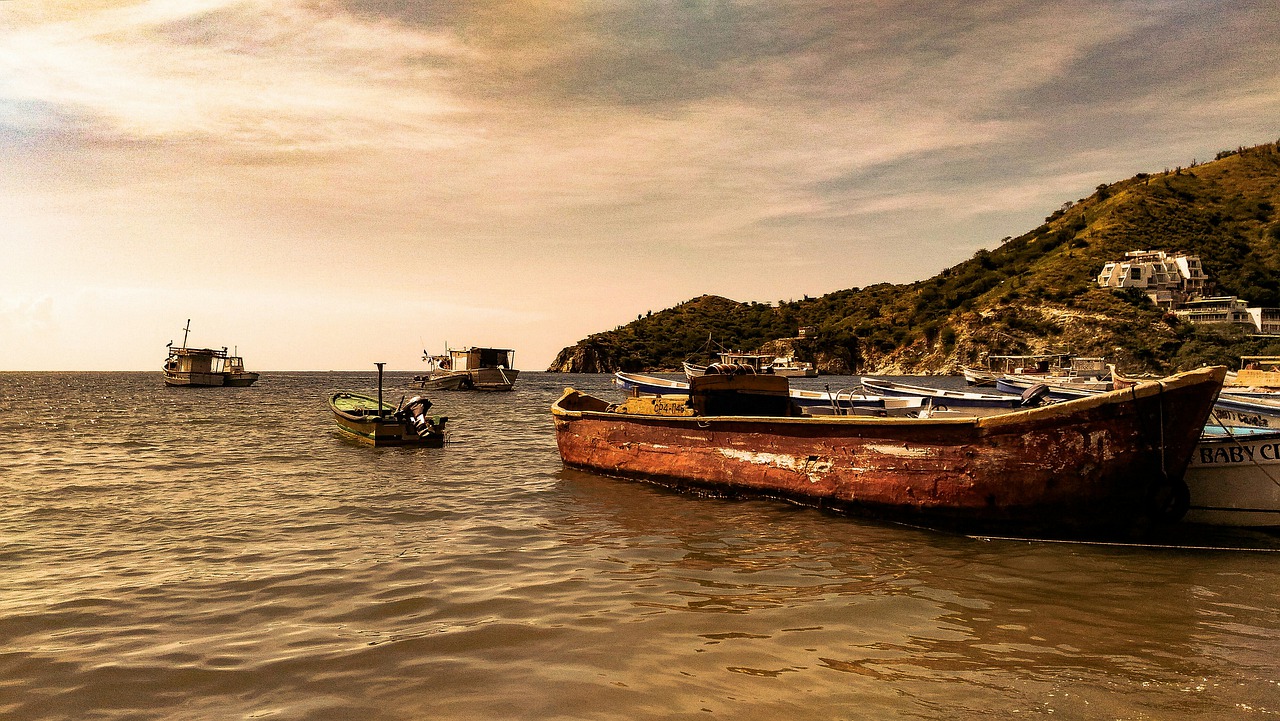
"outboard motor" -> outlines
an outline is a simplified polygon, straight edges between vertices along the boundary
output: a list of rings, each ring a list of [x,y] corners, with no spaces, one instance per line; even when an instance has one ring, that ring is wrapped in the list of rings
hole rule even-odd
[[[431,433],[433,428],[426,414],[433,404],[427,399],[420,396],[414,396],[402,405],[396,415],[410,423],[419,437],[425,437]]]
[[[1025,390],[1021,395],[1021,407],[1026,408],[1036,407],[1042,404],[1048,396],[1050,392],[1049,387],[1045,384],[1041,383],[1033,386]]]

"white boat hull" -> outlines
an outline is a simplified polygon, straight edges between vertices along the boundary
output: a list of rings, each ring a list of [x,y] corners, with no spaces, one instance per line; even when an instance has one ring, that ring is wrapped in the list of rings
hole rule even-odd
[[[1280,527],[1280,433],[1204,438],[1195,450],[1184,477],[1190,493],[1190,506],[1184,520],[1191,523],[1245,527]]]

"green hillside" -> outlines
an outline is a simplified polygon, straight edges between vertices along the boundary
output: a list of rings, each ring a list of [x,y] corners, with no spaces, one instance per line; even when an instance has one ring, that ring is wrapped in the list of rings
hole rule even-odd
[[[1185,251],[1200,256],[1214,295],[1239,295],[1253,306],[1280,307],[1280,148],[1270,144],[1219,153],[1216,160],[1102,185],[1089,197],[1063,204],[1038,227],[922,281],[905,285],[880,284],[772,306],[705,296],[640,319],[616,330],[596,334],[561,352],[551,371],[670,370],[712,338],[727,348],[789,350],[831,372],[953,373],[991,353],[1067,352],[1107,357],[1129,372],[1170,372],[1207,363],[1232,363],[1244,354],[1280,354],[1278,339],[1253,338],[1237,328],[1188,325],[1151,304],[1143,294],[1098,288],[1094,280],[1104,264],[1131,250]],[[817,327],[815,339],[767,343],[794,336],[800,326]]]

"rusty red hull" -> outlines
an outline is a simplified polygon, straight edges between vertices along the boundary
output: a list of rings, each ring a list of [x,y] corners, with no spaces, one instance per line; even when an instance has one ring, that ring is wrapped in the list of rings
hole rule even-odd
[[[1080,400],[996,416],[971,419],[684,417],[622,415],[606,411],[607,403],[569,389],[553,407],[559,450],[566,465],[609,475],[730,494],[749,493],[947,527],[980,530],[1062,531],[1136,528],[1167,512],[1222,382],[1226,369],[1208,368]]]

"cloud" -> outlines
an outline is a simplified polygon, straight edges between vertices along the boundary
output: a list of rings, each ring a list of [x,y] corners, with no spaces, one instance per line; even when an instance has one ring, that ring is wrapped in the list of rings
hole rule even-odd
[[[0,78],[5,79],[3,96],[11,109],[54,107],[97,122],[85,142],[134,141],[216,141],[250,149],[339,150],[365,146],[445,147],[463,141],[457,124],[441,121],[458,110],[439,85],[435,61],[461,52],[446,39],[406,30],[392,23],[358,22],[346,16],[317,12],[305,6],[267,0],[209,0],[180,2],[147,2],[108,8],[50,22],[31,20],[0,34]]]

